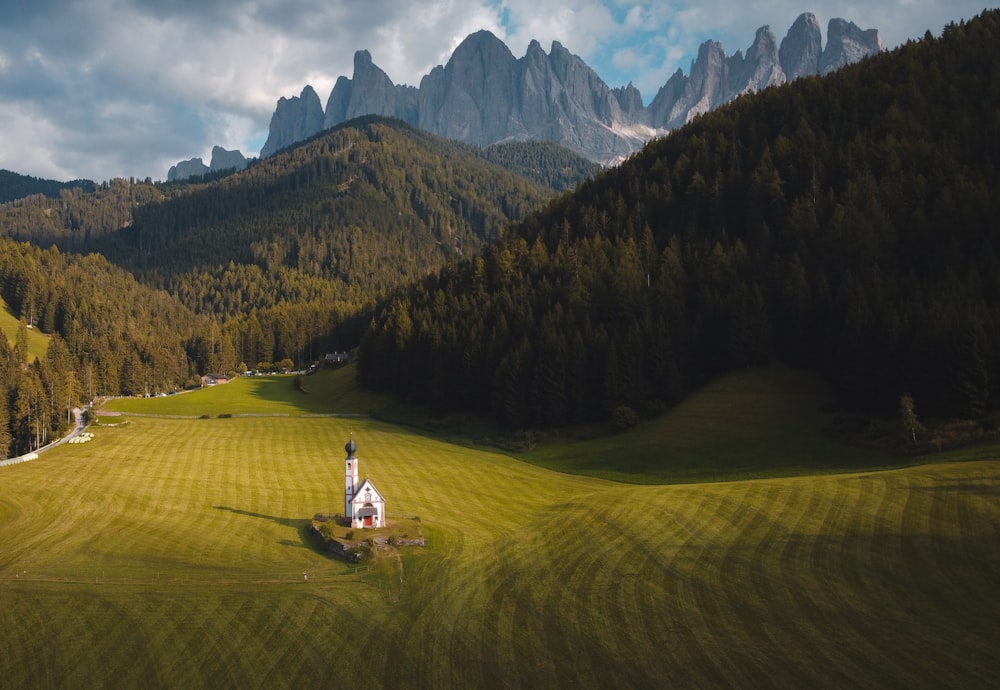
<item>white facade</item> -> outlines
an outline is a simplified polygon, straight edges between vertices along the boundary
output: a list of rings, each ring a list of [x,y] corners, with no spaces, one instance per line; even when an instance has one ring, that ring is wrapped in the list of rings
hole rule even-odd
[[[360,528],[376,528],[385,527],[385,502],[382,496],[370,481],[366,478],[356,490],[352,501],[353,505],[351,527]]]
[[[353,528],[378,528],[386,526],[384,498],[371,482],[366,478],[359,485],[359,461],[356,455],[357,445],[352,438],[345,447],[347,454],[345,461],[345,506],[344,515]]]

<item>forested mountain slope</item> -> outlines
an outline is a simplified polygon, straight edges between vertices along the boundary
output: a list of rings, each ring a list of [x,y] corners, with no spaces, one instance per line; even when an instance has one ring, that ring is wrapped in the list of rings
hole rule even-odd
[[[143,274],[166,278],[228,262],[255,264],[269,271],[284,266],[377,291],[399,284],[398,279],[421,275],[448,256],[476,249],[510,223],[538,207],[550,193],[472,155],[468,149],[394,121],[368,117],[335,129],[237,174],[157,204],[149,204],[134,210],[134,223],[96,246],[113,261]]]
[[[371,310],[378,299],[440,266],[448,257],[474,253],[509,224],[541,206],[554,192],[483,160],[468,148],[382,118],[365,118],[345,125],[233,175],[167,200],[135,209],[133,224],[93,246],[115,262],[131,270],[144,282],[167,289],[196,311],[220,316],[236,356],[234,364],[316,359],[328,349],[353,347],[360,339],[358,314]]]
[[[27,242],[44,247],[57,246],[63,251],[86,251],[92,242],[131,224],[134,209],[166,198],[170,191],[149,181],[141,182],[117,178],[89,188],[76,187],[59,190],[53,197],[37,194],[0,204],[0,237]]]
[[[549,426],[603,418],[623,404],[642,412],[673,403],[719,372],[779,360],[823,371],[835,385],[843,407],[890,414],[908,393],[922,414],[980,417],[995,398],[1000,382],[1000,259],[998,253],[1000,118],[1000,11],[990,11],[971,21],[822,78],[812,77],[739,99],[646,148],[528,219],[473,261],[454,263],[382,308],[362,347],[360,377],[372,389],[391,390],[440,410],[479,410],[511,427]]]
[[[0,238],[0,295],[14,314],[31,314],[33,325],[51,337],[44,360],[27,364],[27,324],[23,321],[12,348],[4,337],[0,343],[0,458],[34,449],[67,428],[69,409],[98,395],[141,395],[172,389],[195,378],[197,373],[211,370],[233,354],[225,351],[221,330],[212,319],[195,315],[169,295],[137,283],[134,278],[99,255],[62,254],[55,248],[45,249]]]
[[[602,170],[602,166],[587,159],[560,145],[547,141],[525,141],[523,142],[506,142],[473,149],[483,158],[521,176],[550,188],[557,192],[573,190],[579,183],[596,175]]]
[[[236,174],[189,184],[157,184],[118,179],[100,185],[93,193],[63,192],[58,199],[34,197],[0,205],[0,234],[64,251],[97,251],[147,284],[168,290],[194,311],[219,317],[232,356],[223,368],[289,359],[300,362],[320,356],[330,347],[345,348],[357,344],[363,319],[379,298],[426,275],[452,256],[472,255],[508,225],[540,207],[561,188],[570,188],[599,168],[559,147],[543,144],[515,144],[484,149],[451,142],[392,120],[369,117],[349,122]]]
[[[88,180],[76,180],[68,182],[61,182],[53,180],[41,179],[31,176],[24,175],[7,170],[0,170],[0,204],[18,199],[35,195],[42,195],[53,198],[58,197],[63,190],[81,189],[85,191],[93,191],[95,187],[94,183]]]

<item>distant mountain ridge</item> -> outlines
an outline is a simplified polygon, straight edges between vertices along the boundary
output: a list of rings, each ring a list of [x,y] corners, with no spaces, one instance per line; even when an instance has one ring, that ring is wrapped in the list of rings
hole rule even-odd
[[[797,18],[779,45],[769,26],[761,27],[746,54],[740,50],[728,57],[719,41],[703,42],[687,76],[678,68],[647,107],[633,84],[612,89],[580,58],[555,41],[547,55],[537,41],[532,41],[524,57],[516,59],[506,45],[489,31],[474,32],[459,45],[445,66],[438,66],[422,78],[419,87],[396,85],[373,61],[367,49],[355,52],[353,78],[339,77],[323,109],[313,88],[307,85],[298,97],[280,99],[270,123],[269,136],[260,154],[263,158],[347,120],[369,114],[395,117],[421,129],[470,144],[485,145],[506,141],[548,140],[601,164],[615,163],[642,147],[646,142],[740,95],[805,76],[826,73],[885,50],[877,29],[864,30],[844,19],[830,19],[825,49],[816,15],[806,12]]]
[[[219,146],[214,146],[210,165],[206,166],[200,157],[179,162],[168,170],[167,181],[179,181],[229,169],[241,170],[246,168],[248,161],[239,150],[227,150]]]
[[[65,190],[81,189],[87,192],[92,192],[95,187],[94,182],[89,180],[76,180],[65,182],[37,178],[3,169],[0,173],[0,204],[39,194],[52,198],[58,198],[61,192]]]

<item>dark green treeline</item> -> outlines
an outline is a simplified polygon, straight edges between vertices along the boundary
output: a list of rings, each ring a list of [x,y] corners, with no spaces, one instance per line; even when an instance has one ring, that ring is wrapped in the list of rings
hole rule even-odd
[[[194,314],[166,293],[146,287],[99,255],[76,255],[0,239],[0,294],[13,314],[22,315],[19,331],[12,346],[0,336],[0,457],[25,453],[58,436],[71,421],[70,409],[99,395],[144,395],[173,389],[191,381],[226,356],[221,329],[213,319]],[[42,360],[30,360],[27,349],[27,329],[29,325],[49,335],[47,354]]]
[[[1000,117],[1000,11],[982,16],[823,78],[808,78],[735,101],[674,133],[527,219],[476,259],[454,263],[381,308],[363,344],[359,377],[374,390],[391,390],[441,411],[470,410],[491,414],[509,428],[549,426],[606,418],[619,405],[652,412],[674,403],[719,372],[779,360],[825,373],[846,409],[891,414],[903,393],[911,395],[922,414],[980,417],[995,398],[1000,382],[1000,262],[998,258]]]

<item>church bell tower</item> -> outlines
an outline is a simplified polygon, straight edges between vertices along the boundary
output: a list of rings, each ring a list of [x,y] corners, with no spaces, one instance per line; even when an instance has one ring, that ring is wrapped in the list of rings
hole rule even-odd
[[[357,443],[351,438],[346,445],[345,448],[347,455],[345,462],[345,517],[348,521],[353,519],[352,506],[352,500],[357,489],[358,485],[358,458],[356,457]]]

